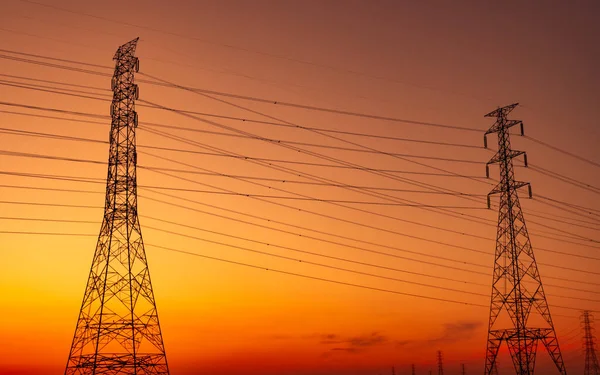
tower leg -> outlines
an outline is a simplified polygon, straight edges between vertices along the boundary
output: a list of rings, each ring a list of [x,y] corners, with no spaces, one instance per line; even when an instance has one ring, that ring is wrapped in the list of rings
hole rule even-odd
[[[566,370],[562,356],[558,345],[558,341],[555,334],[552,330],[547,330],[541,339],[543,344],[550,355],[561,375],[566,375]]]
[[[495,331],[490,331],[488,336],[488,340],[486,354],[485,375],[489,375],[493,374],[493,370],[495,367],[496,360],[498,353],[502,340],[502,333]]]

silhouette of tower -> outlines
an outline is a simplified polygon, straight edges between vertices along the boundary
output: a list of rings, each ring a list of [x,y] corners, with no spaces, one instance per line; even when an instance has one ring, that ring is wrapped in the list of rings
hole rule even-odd
[[[414,375],[416,374],[415,367],[415,366],[413,363],[411,366],[411,374]]]
[[[595,337],[594,332],[592,325],[593,321],[593,315],[588,311],[583,311],[582,316],[582,323],[584,334],[585,364],[584,375],[600,375],[600,369],[596,353]]]
[[[139,61],[134,55],[138,39],[134,39],[118,48],[113,58],[116,62],[112,83],[113,97],[111,108],[112,123],[110,133],[110,145],[104,215],[66,368],[65,374],[125,375],[130,374],[142,375],[153,374],[168,375],[169,371],[138,218],[137,205],[136,161],[137,157],[135,130],[137,126],[137,115],[135,111],[135,101],[138,95],[138,89],[134,82],[134,74],[139,68]]]
[[[489,164],[497,163],[500,167],[500,181],[488,195],[488,209],[490,205],[490,194],[500,194],[497,235],[486,356],[485,375],[492,374],[501,341],[506,341],[517,375],[533,375],[534,371],[536,352],[539,340],[543,343],[560,373],[564,375],[566,372],[550,312],[518,197],[517,190],[527,185],[531,197],[531,187],[529,183],[515,181],[512,159],[524,154],[525,166],[528,161],[524,152],[511,149],[509,129],[516,125],[520,125],[523,136],[523,123],[519,120],[508,120],[507,115],[519,104],[512,104],[489,113],[484,117],[495,117],[496,121],[484,135],[484,144],[487,148],[486,135],[497,132],[499,149],[486,166],[486,172],[489,178]]]
[[[442,352],[440,351],[437,352],[438,371],[438,375],[443,375],[443,369]]]
[[[495,362],[494,363],[493,367],[491,371],[491,375],[498,375],[497,365],[497,361]]]
[[[466,373],[465,364],[463,364],[461,365],[462,371],[462,375],[466,375]]]

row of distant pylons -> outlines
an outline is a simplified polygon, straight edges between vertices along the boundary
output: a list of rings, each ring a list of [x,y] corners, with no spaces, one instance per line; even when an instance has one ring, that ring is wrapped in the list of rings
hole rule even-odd
[[[113,98],[110,111],[112,118],[104,216],[66,368],[65,374],[123,375],[170,374],[168,366],[137,212],[136,141],[137,114],[135,108],[138,90],[133,77],[140,67],[135,52],[138,39],[134,39],[118,48],[114,56],[116,63],[112,82]],[[493,375],[496,370],[496,360],[500,346],[504,341],[508,346],[515,370],[518,375],[533,375],[537,345],[541,342],[548,352],[561,375],[566,375],[566,370],[517,193],[518,188],[528,186],[531,197],[530,183],[515,181],[512,159],[523,155],[527,164],[525,153],[511,149],[509,129],[518,124],[524,133],[522,121],[508,119],[508,114],[519,104],[513,104],[493,111],[484,116],[495,118],[495,122],[485,134],[484,141],[487,148],[487,135],[497,132],[498,150],[487,164],[499,164],[500,181],[488,195],[499,194],[497,236],[484,375]],[[584,374],[598,375],[598,366],[590,327],[589,355],[586,353],[586,372],[589,357],[591,371]],[[440,352],[438,374],[444,374]],[[536,314],[540,319],[534,322],[531,314]],[[502,322],[509,322],[508,326],[501,326]]]
[[[597,357],[596,350],[596,339],[594,333],[593,320],[593,316],[590,311],[584,310],[581,315],[581,322],[583,334],[583,341],[585,360],[584,375],[600,375],[600,368]],[[428,375],[444,375],[444,368],[443,355],[441,349],[436,354],[437,371],[435,374],[433,369],[428,370]],[[466,366],[463,362],[460,366],[461,371],[461,375],[467,375]],[[495,362],[491,374],[498,375],[497,362]],[[411,364],[411,375],[416,375],[417,373],[415,364]],[[396,375],[395,367],[392,367],[392,375]]]

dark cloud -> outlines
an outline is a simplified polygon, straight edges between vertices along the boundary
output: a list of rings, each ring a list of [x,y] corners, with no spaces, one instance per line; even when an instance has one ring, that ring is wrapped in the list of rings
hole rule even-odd
[[[320,344],[325,345],[337,345],[329,350],[331,351],[350,353],[356,353],[370,347],[382,344],[389,341],[387,337],[377,332],[372,333],[359,336],[345,337],[333,334],[320,335]]]
[[[376,332],[371,333],[373,334],[363,336],[353,337],[348,340],[349,344],[354,347],[366,347],[371,346],[378,345],[387,341],[387,337],[384,336]]]
[[[483,324],[479,321],[462,321],[464,322],[448,323],[444,324],[444,328],[442,334],[437,338],[428,341],[430,342],[441,343],[446,343],[459,341],[464,340],[471,338],[476,330]]]
[[[399,341],[395,341],[394,343],[396,347],[402,347],[407,346],[414,343],[414,340],[397,340]]]
[[[441,334],[438,336],[430,339],[414,340],[398,340],[394,341],[394,345],[398,348],[411,347],[418,347],[438,345],[443,345],[470,339],[476,332],[482,324],[480,321],[463,321],[461,322],[457,322],[444,324]]]

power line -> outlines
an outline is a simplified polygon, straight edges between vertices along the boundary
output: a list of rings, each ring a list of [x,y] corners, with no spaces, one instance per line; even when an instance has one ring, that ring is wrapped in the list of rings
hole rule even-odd
[[[52,133],[33,132],[15,129],[0,128],[0,132],[8,134],[44,137],[48,138],[99,143],[107,145],[107,141],[78,137],[60,135]],[[537,215],[535,210],[530,210],[529,215],[579,227],[592,230],[600,230],[600,229],[565,221],[559,219],[566,219],[589,225],[600,225],[600,223],[594,223],[578,219],[553,214],[549,216],[551,214],[540,212],[547,216]],[[240,178],[289,183],[318,185],[323,186],[341,187],[343,185],[309,181],[301,181],[265,178],[253,176],[235,176]],[[478,196],[474,194],[462,193],[457,193],[416,190],[399,189],[378,187],[360,187],[351,185],[351,187],[372,190],[400,191],[414,193],[422,193],[452,195],[459,195]],[[344,168],[344,166],[339,166],[327,164],[309,163],[295,161],[245,157],[249,159],[280,163],[288,163],[321,167],[337,167]],[[148,148],[166,151],[181,152],[190,152],[213,156],[228,157],[236,157],[232,155],[226,155],[218,153],[213,153],[158,147],[146,145],[138,145],[138,148]],[[0,111],[6,113],[56,119],[79,122],[87,122],[105,125],[104,123],[84,120],[60,117],[40,115],[19,112],[5,111]],[[396,173],[450,177],[468,177],[451,174],[439,174],[433,173],[376,169],[378,170],[392,173]],[[200,174],[220,176],[221,174],[207,172],[186,170],[175,170],[166,168],[162,170],[169,170],[184,173]],[[536,197],[543,197],[537,194]]]
[[[409,207],[438,207],[458,209],[486,209],[482,207],[452,206],[429,205],[423,204],[410,204],[377,202],[328,199],[309,197],[297,197],[255,194],[243,193],[231,191],[216,191],[160,186],[148,186],[148,188],[176,191],[201,193],[206,194],[232,195],[246,197],[252,197],[270,199],[293,200],[307,201],[329,203],[338,203],[368,205],[398,206]],[[47,155],[35,154],[0,150],[0,155],[19,157],[25,157],[74,162],[95,164],[100,165],[105,165],[105,162],[86,159],[69,158]],[[153,167],[147,167],[140,165],[139,168],[145,169],[160,173],[163,168]],[[138,187],[147,187],[143,185],[138,185]],[[224,175],[228,177],[234,178],[230,175]],[[215,171],[215,175],[219,175]]]
[[[416,206],[423,207],[426,205],[419,205],[415,204],[413,205],[407,205],[410,206]],[[458,193],[458,195],[467,195],[463,193],[462,193]],[[456,206],[449,206],[451,207],[447,207],[450,208],[452,208]],[[426,206],[429,207],[433,207],[430,205]],[[340,186],[339,184],[338,186]],[[552,229],[554,229],[553,227]]]
[[[472,128],[443,124],[390,117],[347,111],[343,111],[334,109],[283,102],[275,100],[253,97],[197,88],[187,87],[185,88],[190,91],[215,95],[226,97],[270,104],[275,104],[303,109],[313,110],[369,119],[386,121],[416,125],[450,129],[463,131],[480,132],[480,130]],[[52,63],[7,55],[0,55],[1,58],[43,66],[83,73],[109,77],[110,74],[91,70]],[[177,85],[162,83],[150,80],[145,80],[141,79],[137,82],[166,87],[179,88],[185,87]],[[34,55],[34,57],[51,60],[57,60],[63,62],[64,59],[58,59],[51,57],[39,55]],[[23,53],[16,51],[10,51],[10,53],[17,54]],[[78,63],[73,60],[69,60],[70,63]],[[30,56],[33,54],[26,54]],[[149,77],[151,76],[144,74]]]
[[[168,148],[164,147],[143,145],[138,147],[152,148],[154,149],[184,153],[188,153],[231,158],[254,160],[269,162],[274,163],[303,165],[315,167],[346,169],[352,169],[366,171],[377,171],[390,173],[405,174],[445,177],[472,178],[478,178],[485,181],[485,177],[471,176],[462,175],[454,173],[434,173],[414,171],[399,170],[364,167],[359,167],[298,161],[267,158],[260,158],[219,153],[202,152],[193,150],[187,150]],[[56,112],[81,116],[85,116],[89,115],[95,117],[109,118],[106,116],[89,114],[53,108],[32,106],[16,103],[0,102],[0,105],[15,106],[38,110]],[[66,118],[8,111],[0,111],[4,113],[54,119],[77,122],[82,122],[105,125],[105,123],[75,119]],[[141,125],[163,126],[164,124],[141,122]],[[97,140],[93,140],[94,142],[107,143],[106,141]],[[12,129],[15,132],[25,132],[20,130]],[[39,133],[43,135],[48,133]]]
[[[281,271],[269,267],[255,266],[250,264],[213,257],[201,254],[146,243],[146,246],[150,246],[163,249],[164,250],[173,251],[186,254],[229,263],[247,266],[290,275],[308,278],[316,280],[334,283],[349,286],[378,291],[380,291],[412,297],[419,298],[423,298],[443,302],[456,303],[466,305],[481,307],[488,307],[484,305],[468,302],[421,295],[412,293],[408,293],[385,289],[367,286],[360,284],[349,283],[335,280],[311,276],[285,271]],[[14,234],[37,235],[75,236],[95,237],[98,235],[92,234],[57,232],[44,232],[22,231],[0,231],[0,234]],[[566,306],[558,306],[556,305],[552,307],[573,310],[577,310],[577,308]]]
[[[434,207],[431,205],[419,205],[415,204],[410,206],[426,207],[424,206],[430,207]],[[229,177],[234,177],[232,176],[221,174],[217,174],[220,175],[221,175]],[[459,195],[466,195],[463,193],[459,193]],[[24,155],[27,156],[36,156],[34,155]],[[80,160],[70,160],[73,161],[82,161]],[[555,229],[551,227],[549,227],[552,229]],[[237,194],[241,194],[239,193],[234,193]],[[437,206],[440,207],[444,207],[442,206]],[[171,159],[167,159],[165,160],[169,160]],[[285,191],[288,192],[290,191]],[[556,252],[559,253],[561,252]],[[97,161],[96,163],[98,163]],[[338,186],[340,186],[339,184]],[[547,225],[546,227],[548,227]]]
[[[193,142],[188,139],[183,138],[171,135],[169,133],[156,131],[151,131],[157,134],[161,134],[168,138],[176,140],[203,148],[207,148],[213,150],[215,149],[221,152],[228,153],[232,153],[225,150],[220,149],[197,142]],[[305,150],[295,147],[287,145],[282,145],[278,144],[276,145],[282,146],[293,149],[300,152],[307,153],[314,156],[324,158],[328,160],[332,160],[339,163],[348,163],[342,160],[334,158],[327,157],[321,154],[309,152]],[[363,194],[371,195],[380,197],[380,198],[393,201],[399,199],[385,194],[379,193],[375,195],[369,192],[362,191]],[[314,175],[303,173],[303,176],[311,179],[316,178],[320,180],[333,181],[329,179],[324,179]],[[219,124],[215,123],[211,121],[203,120],[199,120],[220,127],[228,128],[229,127]],[[570,241],[558,238],[553,238],[551,239],[573,243]],[[380,174],[393,179],[399,179],[395,176],[390,176],[386,174]],[[415,203],[416,202],[404,199],[400,199],[400,201]],[[188,114],[182,113],[182,115],[197,119],[197,118]],[[439,208],[440,211],[450,211],[447,209],[443,209]],[[431,210],[433,209],[425,207],[422,209]],[[441,212],[442,213],[448,215],[450,214],[447,212]],[[400,179],[402,181],[406,182],[406,179]],[[441,188],[447,191],[453,191],[451,190]],[[299,171],[294,170],[295,174]],[[423,184],[426,185],[431,186],[433,185],[427,184]],[[469,197],[467,197],[460,197],[465,199]],[[470,216],[479,219],[478,217]],[[272,165],[268,167],[273,168]],[[246,133],[245,131],[240,133]],[[198,183],[196,180],[194,183]],[[379,216],[381,214],[375,214]],[[588,244],[583,246],[589,246]],[[414,182],[414,180],[409,180]],[[466,215],[460,214],[464,216]],[[344,188],[348,189],[347,187]]]
[[[408,171],[387,170],[374,168],[358,168],[339,165],[313,163],[293,161],[280,160],[260,158],[253,158],[256,160],[260,160],[272,162],[287,163],[306,165],[331,168],[347,168],[395,173],[437,176],[450,177],[479,178],[474,176],[467,176],[450,173],[445,174],[441,173],[414,172]],[[108,117],[100,115],[88,114],[78,112],[68,111],[52,108],[47,108],[23,105],[12,103],[1,102],[0,104],[7,105],[13,105],[25,107],[38,110],[47,110],[78,115],[85,115],[95,117]],[[53,118],[71,121],[86,122],[101,124],[104,123],[90,121],[69,119],[70,118],[63,118],[24,113],[5,111],[1,112],[16,114],[48,118]],[[217,153],[203,153],[196,151],[192,151],[178,150],[166,148],[154,147],[154,148],[172,151],[197,153],[215,156],[227,156]],[[164,124],[152,124],[150,125],[164,126]],[[556,219],[546,217],[546,219],[554,220]],[[584,223],[593,225],[593,223],[585,222]],[[573,213],[577,215],[582,215],[579,213]],[[104,140],[99,142],[106,143]],[[140,146],[144,148],[148,146]],[[251,157],[245,157],[249,159]]]
[[[282,105],[297,105],[293,103],[286,103],[274,100],[248,97],[233,94],[229,94],[216,91],[206,90],[178,85],[173,84],[169,84],[168,87],[184,88],[190,91],[203,92],[210,94],[227,96],[240,99],[252,100],[256,99],[268,103],[276,103]],[[0,51],[32,57],[54,60],[56,61],[80,64],[93,67],[111,69],[110,67],[78,61],[65,59],[61,59],[47,56],[32,54],[11,50],[0,49]],[[561,149],[557,147],[529,136],[525,136],[525,138],[554,150],[584,161],[596,166],[599,166],[600,164],[570,152]],[[441,124],[434,124],[423,122],[391,118],[390,120],[401,122],[405,122],[417,124],[437,126],[447,127],[449,125]],[[308,109],[322,110],[329,111],[330,109],[317,107],[305,106]],[[455,127],[462,130],[475,131],[481,131],[473,128]],[[349,112],[351,113],[344,113],[341,114],[364,115],[369,116],[371,115]],[[147,81],[142,80],[142,82],[153,84],[160,84],[159,82]],[[87,72],[85,73],[98,74],[98,72]],[[63,66],[59,68],[74,68]],[[30,60],[24,62],[34,62],[36,61]],[[298,105],[299,109],[303,107],[302,105]],[[323,131],[328,131],[325,129],[320,129]],[[157,78],[148,76],[155,79]],[[453,126],[448,127],[453,128]]]
[[[577,155],[573,153],[547,143],[530,136],[525,135],[524,137],[530,140],[531,141],[544,146],[548,148],[561,153],[572,157],[581,161],[583,161],[591,165],[598,167],[600,167],[600,163],[598,163],[587,158]]]
[[[459,147],[486,150],[483,147],[475,145],[427,140],[423,139],[416,139],[383,135],[348,131],[314,127],[304,126],[304,128],[328,133],[348,135],[358,137],[390,140],[397,141],[421,143],[435,145]],[[293,128],[298,128],[295,126],[280,122],[266,121],[246,118],[193,111],[189,112],[201,116],[212,117],[239,121],[247,123],[252,123],[282,127]],[[111,90],[98,87],[67,83],[63,82],[11,75],[4,74],[0,74],[0,76],[25,80],[49,83],[56,85],[63,85],[103,91],[109,91]],[[42,88],[59,89],[55,87],[31,84],[26,84],[30,86]],[[62,90],[78,93],[89,94],[93,94],[86,91],[71,90],[59,88]],[[196,129],[176,127],[171,127],[178,129],[189,131],[199,131]],[[9,84],[23,84],[23,83],[15,81],[0,81]]]
[[[278,121],[294,126],[304,130],[310,130],[305,127],[286,121],[277,118],[258,111],[253,110],[221,99],[218,99],[206,94],[200,93],[203,96],[232,106],[236,108],[241,109]],[[391,156],[423,166],[439,170],[445,171],[445,170],[427,165],[422,163],[412,161],[404,159],[401,157],[384,152],[345,140],[329,135],[326,136],[328,137],[372,151]],[[195,92],[187,87],[178,85],[159,78],[148,76],[163,83],[173,85],[180,89]],[[223,125],[211,122],[203,121],[215,126],[224,127]],[[312,132],[323,135],[320,131],[311,130]],[[237,131],[238,133],[245,134],[251,134],[246,132]],[[325,157],[322,155],[317,153],[321,157]],[[236,130],[229,129],[231,132]],[[153,105],[155,106],[161,107],[155,104]],[[295,149],[298,151],[302,152],[301,150]],[[479,180],[473,179],[474,180],[479,182]],[[339,163],[341,161],[335,160]],[[163,109],[167,109],[164,106]],[[194,118],[196,117],[190,116],[188,116]]]
[[[444,265],[437,263],[428,262],[412,258],[408,258],[354,246],[332,241],[320,239],[304,235],[300,235],[303,237],[348,247],[362,250],[382,255],[390,256],[422,263],[430,264],[458,270],[487,275],[487,273],[480,272]],[[59,207],[90,208],[100,208],[102,207],[79,205],[72,205],[52,204],[33,202],[14,202],[4,201],[0,203],[12,204],[37,205]],[[277,230],[289,234],[298,234],[287,231],[281,230],[274,228],[260,225],[237,219],[233,220],[269,229]],[[191,208],[151,198],[146,197],[144,198],[173,206],[189,209]],[[402,251],[445,260],[453,260],[447,258],[397,249]],[[39,187],[31,187],[40,190],[65,191],[72,192],[77,191],[72,189],[47,189]],[[198,211],[206,214],[232,220],[232,218],[204,211]],[[592,292],[585,290],[561,286],[556,287],[567,289],[588,292]],[[553,278],[566,281],[574,281],[572,280],[560,278]],[[470,263],[470,264],[487,268],[486,266]],[[225,236],[236,237],[222,233],[217,233]],[[582,283],[597,285],[599,284],[587,282]],[[81,182],[94,182],[92,181],[82,180]],[[92,191],[82,191],[81,192],[89,193]],[[185,224],[180,226],[191,227]],[[572,298],[570,297],[560,296],[563,298]],[[152,218],[160,221],[161,219]],[[199,230],[203,229],[192,227]],[[361,240],[352,240],[356,242]],[[467,262],[459,262],[467,264]],[[576,282],[581,283],[581,281],[575,281]],[[197,211],[197,209],[191,209]],[[176,223],[170,223],[180,225]],[[246,239],[250,241],[254,240]]]
[[[199,129],[192,129],[179,127],[167,126],[160,126],[196,132],[207,133],[217,135],[266,141],[276,144],[281,144],[296,145],[342,151],[381,154],[381,151],[373,150],[367,150],[330,145],[318,144],[307,142],[302,142],[285,140],[273,139],[260,136],[253,136],[210,131]],[[71,96],[87,99],[99,100],[108,102],[111,100],[89,96],[90,94],[84,95],[73,93],[59,91],[37,87],[7,83],[0,81],[0,85],[8,86],[38,91]],[[483,164],[483,161],[475,161],[468,159],[458,159],[454,158],[407,154],[389,153],[391,155],[408,158],[424,159],[471,164]],[[205,116],[205,114],[187,110],[177,109],[170,109],[177,112],[192,114],[201,116]],[[145,105],[139,105],[141,108]],[[143,99],[139,101],[145,102]]]
[[[293,62],[301,64],[338,71],[348,74],[366,77],[370,79],[382,80],[398,84],[407,85],[432,91],[445,92],[449,92],[455,95],[466,96],[475,99],[481,100],[481,96],[474,96],[447,90],[443,91],[439,89],[407,82],[396,79],[374,75],[324,64],[317,63],[305,60],[270,53],[262,51],[258,51],[225,43],[218,43],[195,37],[143,25],[135,24],[128,22],[120,21],[83,12],[79,12],[57,6],[29,0],[19,0],[27,3],[45,7],[73,14],[83,15],[89,17],[115,23],[129,26],[186,39],[198,42],[215,45],[226,48],[256,54],[262,56]]]

